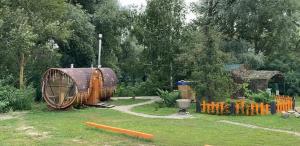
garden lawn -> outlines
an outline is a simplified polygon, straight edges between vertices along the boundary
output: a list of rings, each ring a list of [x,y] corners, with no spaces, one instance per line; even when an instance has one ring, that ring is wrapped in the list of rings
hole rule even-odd
[[[178,112],[179,108],[169,107],[158,108],[158,104],[156,103],[151,103],[153,104],[149,104],[142,106],[138,106],[133,108],[132,111],[140,113],[143,113],[151,115],[160,115],[162,116],[174,114]],[[192,104],[188,110],[190,113],[194,113],[195,111],[195,103],[192,103]]]
[[[160,119],[151,119],[134,116],[126,114],[110,109],[106,109],[88,108],[77,110],[72,109],[67,111],[49,111],[46,107],[39,104],[31,111],[14,119],[0,120],[0,140],[3,145],[84,145],[127,145],[131,146],[138,145],[144,145],[191,146],[206,145],[204,144],[225,146],[244,145],[298,145],[300,142],[300,137],[288,134],[248,128],[217,122],[221,120],[227,120],[248,123],[268,127],[284,129],[300,132],[300,119],[293,118],[283,119],[278,116],[255,116],[251,117],[239,116],[221,116],[201,114],[193,114],[195,118],[182,120]],[[87,121],[139,131],[154,134],[154,139],[150,141],[143,140],[88,127],[83,124]],[[29,130],[29,132],[23,127],[33,127],[35,132],[43,133],[48,132],[44,136],[40,136]]]

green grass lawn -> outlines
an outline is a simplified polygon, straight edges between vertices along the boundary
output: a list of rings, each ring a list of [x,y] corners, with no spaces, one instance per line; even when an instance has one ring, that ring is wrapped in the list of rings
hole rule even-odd
[[[135,104],[143,102],[149,101],[149,99],[112,99],[114,100],[110,100],[109,103],[115,105],[126,105]]]
[[[168,107],[158,108],[158,105],[155,103],[151,103],[153,104],[148,104],[143,106],[139,106],[132,109],[132,111],[140,113],[143,113],[153,115],[169,115],[177,113],[179,109],[178,108]],[[191,113],[195,112],[195,103],[192,103],[191,107],[187,110]]]
[[[50,111],[43,105],[39,104],[34,107],[34,109],[25,114],[14,119],[4,120],[0,121],[0,145],[80,145],[126,145],[124,146],[145,145],[188,146],[200,146],[205,144],[226,146],[245,145],[298,145],[300,142],[300,137],[283,133],[273,132],[236,126],[218,122],[220,120],[227,120],[246,123],[253,124],[265,127],[284,129],[300,132],[300,119],[293,118],[283,119],[276,115],[270,116],[254,116],[250,117],[242,116],[221,116],[201,114],[193,114],[195,118],[182,120],[154,119],[143,118],[126,114],[109,109],[86,108],[78,110],[74,109],[66,111]],[[109,125],[154,134],[155,138],[151,141],[147,141],[97,129],[88,127],[83,124],[87,121]],[[49,133],[42,139],[35,135],[31,135],[27,132],[18,129],[25,126],[30,126],[34,127],[35,131],[44,132]]]
[[[153,104],[149,104],[142,106],[134,107],[132,110],[132,111],[140,113],[143,113],[153,115],[168,115],[176,113],[179,110],[176,108],[167,108],[169,107],[159,108],[157,107],[156,103],[151,103]]]

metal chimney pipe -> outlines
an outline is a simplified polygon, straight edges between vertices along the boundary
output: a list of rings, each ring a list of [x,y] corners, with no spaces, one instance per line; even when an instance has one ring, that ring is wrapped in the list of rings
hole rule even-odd
[[[99,44],[98,57],[98,68],[101,68],[101,53],[102,39],[102,34],[100,34],[98,35],[99,39]]]
[[[74,68],[74,64],[71,64],[70,68]]]

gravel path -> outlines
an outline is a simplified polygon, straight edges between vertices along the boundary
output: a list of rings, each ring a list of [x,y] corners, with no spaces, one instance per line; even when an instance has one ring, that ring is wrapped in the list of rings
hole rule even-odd
[[[267,128],[254,125],[241,123],[230,121],[224,120],[219,121],[217,122],[225,123],[233,125],[235,125],[249,128],[258,129],[266,130],[267,131],[278,132],[290,134],[297,136],[299,136],[300,138],[300,134],[299,132],[284,130],[279,129]]]
[[[137,106],[146,105],[146,104],[150,104],[158,100],[160,100],[160,98],[156,96],[153,96],[149,97],[136,97],[136,99],[152,99],[149,101],[136,104],[120,106],[117,106],[113,108],[112,109],[125,113],[137,116],[148,118],[153,118],[170,119],[183,119],[192,118],[192,115],[184,115],[174,114],[166,116],[150,115],[142,113],[138,113],[131,111],[131,109]],[[125,99],[128,97],[121,97],[117,99]],[[116,99],[115,97],[114,99]]]

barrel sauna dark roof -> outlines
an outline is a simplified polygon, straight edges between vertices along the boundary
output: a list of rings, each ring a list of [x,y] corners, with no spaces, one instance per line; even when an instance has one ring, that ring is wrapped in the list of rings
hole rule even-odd
[[[73,79],[77,86],[78,91],[81,92],[86,92],[88,90],[89,86],[90,79],[92,72],[95,69],[91,68],[52,68],[47,71],[47,72],[51,72],[60,71],[64,73]]]
[[[109,68],[100,68],[101,72],[102,73],[104,82],[103,83],[103,87],[106,88],[115,87],[118,81],[117,77],[113,70]]]
[[[88,89],[89,88],[91,75],[93,70],[97,69],[99,68],[51,68],[46,72],[45,76],[48,73],[53,73],[56,71],[60,71],[71,77],[73,79],[77,86],[78,91],[81,92],[86,92]],[[118,81],[116,75],[112,69],[108,68],[100,68],[100,70],[103,76],[103,87],[106,88],[110,88],[115,87]]]

